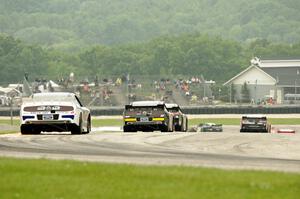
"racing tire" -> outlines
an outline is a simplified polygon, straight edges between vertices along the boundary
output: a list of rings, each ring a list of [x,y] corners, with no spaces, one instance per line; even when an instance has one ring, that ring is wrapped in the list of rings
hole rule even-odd
[[[174,132],[176,130],[175,127],[174,123],[172,123],[172,124],[168,130],[168,132]]]
[[[23,135],[27,135],[31,134],[29,130],[27,130],[29,129],[23,126],[21,126],[21,134]]]
[[[268,133],[271,133],[271,128],[272,130],[271,124],[268,128]]]
[[[187,118],[184,126],[183,124],[184,127],[182,131],[185,132],[189,131],[188,130],[188,121]]]
[[[137,132],[137,130],[132,127],[128,126],[123,126],[123,132],[125,133],[129,132],[127,133],[132,132]]]
[[[22,125],[20,131],[21,129],[21,134],[24,135],[36,135],[41,133],[41,131],[36,129],[32,127],[31,128],[28,126],[26,126]]]
[[[183,127],[181,124],[181,126],[179,125],[175,125],[175,131],[182,131]]]
[[[83,132],[85,134],[89,134],[91,131],[91,118],[89,115],[87,122],[87,131]]]
[[[160,131],[163,132],[169,132],[169,127],[164,125],[160,127]]]
[[[41,134],[41,130],[34,129],[33,132],[34,135],[38,135]]]
[[[79,124],[79,126],[75,126],[75,128],[71,130],[71,134],[76,135],[82,134],[83,133],[82,128],[82,115],[80,115]]]

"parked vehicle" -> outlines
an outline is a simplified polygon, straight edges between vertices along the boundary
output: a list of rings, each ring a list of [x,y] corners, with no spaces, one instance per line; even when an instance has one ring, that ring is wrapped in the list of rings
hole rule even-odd
[[[156,131],[158,130],[164,132],[172,132],[174,129],[173,118],[171,114],[167,110],[165,103],[162,101],[137,101],[125,106],[125,109],[123,115],[124,124],[123,128],[124,132],[150,131]]]
[[[186,115],[181,111],[181,109],[178,104],[171,103],[167,103],[166,106],[168,111],[173,117],[173,122],[175,129],[175,131],[181,131],[186,132],[188,129],[188,119]]]
[[[246,116],[242,116],[241,123],[240,133],[241,132],[271,132],[271,125],[268,123],[267,118],[266,116],[262,115],[244,115]]]
[[[51,93],[40,93],[34,94],[26,100],[22,104],[20,112],[21,127],[21,134],[40,134],[42,130],[48,132],[55,131],[60,132],[67,131],[71,131],[72,134],[76,134],[89,133],[91,129],[91,119],[90,110],[82,105],[80,101],[76,95],[72,93],[55,92]]]

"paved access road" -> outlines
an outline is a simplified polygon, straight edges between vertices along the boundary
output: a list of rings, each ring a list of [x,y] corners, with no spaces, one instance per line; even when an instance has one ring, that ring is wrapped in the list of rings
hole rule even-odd
[[[224,126],[224,132],[220,133],[162,133],[158,132],[150,133],[144,133],[100,132],[94,131],[87,135],[52,134],[32,135],[11,134],[5,135],[0,135],[0,156],[24,157],[33,158],[68,159],[102,162],[147,164],[156,165],[179,165],[202,166],[235,169],[251,169],[272,170],[292,172],[300,172],[300,126],[289,126],[299,133],[293,134],[281,134],[273,133],[269,134],[257,133],[239,133],[239,126]]]

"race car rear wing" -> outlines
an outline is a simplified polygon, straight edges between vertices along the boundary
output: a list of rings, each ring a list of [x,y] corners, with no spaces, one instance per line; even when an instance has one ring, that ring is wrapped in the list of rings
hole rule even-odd
[[[132,109],[130,108],[135,108],[150,107],[154,107],[152,108],[156,107],[162,109],[164,109],[164,105],[162,104],[160,104],[156,106],[137,106],[129,105],[125,105],[125,110]]]

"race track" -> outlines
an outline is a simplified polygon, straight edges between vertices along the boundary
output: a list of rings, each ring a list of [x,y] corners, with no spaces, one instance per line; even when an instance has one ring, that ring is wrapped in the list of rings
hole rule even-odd
[[[150,133],[141,133],[104,132],[94,131],[87,135],[53,134],[32,135],[10,134],[0,136],[0,156],[36,158],[65,159],[102,162],[121,163],[147,164],[154,165],[181,165],[200,166],[233,169],[248,169],[271,170],[291,172],[300,172],[300,134],[254,133],[239,133],[239,127],[235,126],[224,126],[224,132],[220,133],[184,133],[180,132],[172,133],[162,133],[158,132]],[[298,132],[300,132],[300,127],[296,126],[291,126]]]

